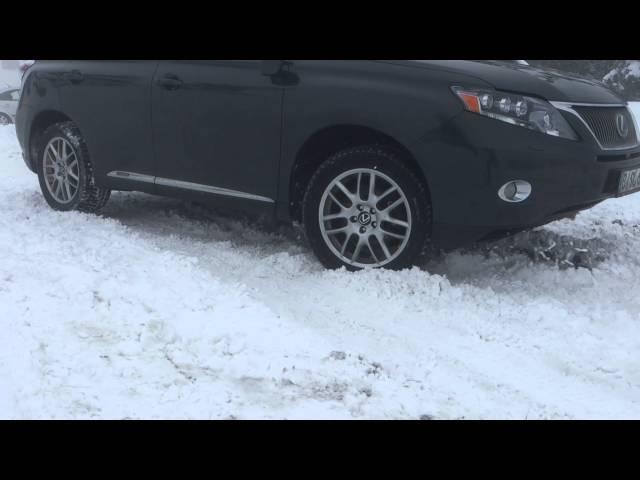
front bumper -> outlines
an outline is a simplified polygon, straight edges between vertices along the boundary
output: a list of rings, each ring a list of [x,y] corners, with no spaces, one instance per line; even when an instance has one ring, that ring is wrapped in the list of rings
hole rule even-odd
[[[590,207],[608,198],[616,196],[619,177],[622,171],[640,166],[640,146],[625,150],[607,151],[601,149],[591,134],[574,119],[567,118],[581,138],[577,141],[558,138],[469,113],[465,111],[437,132],[432,132],[416,144],[418,159],[428,182],[433,206],[433,241],[436,246],[445,249],[457,248],[483,239],[488,239],[534,227]],[[507,203],[496,195],[500,187],[510,180],[524,180],[532,184],[532,194],[522,203]]]

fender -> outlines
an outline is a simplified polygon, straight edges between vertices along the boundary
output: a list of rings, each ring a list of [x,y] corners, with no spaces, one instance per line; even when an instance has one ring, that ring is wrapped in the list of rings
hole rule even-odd
[[[291,176],[305,144],[321,131],[338,126],[362,127],[387,137],[408,150],[421,167],[424,176],[429,179],[429,162],[437,160],[425,157],[422,153],[424,143],[440,137],[429,133],[438,131],[450,120],[464,111],[460,102],[451,92],[450,87],[454,82],[486,86],[477,78],[451,74],[444,78],[436,72],[420,69],[412,69],[384,62],[364,61],[337,62],[333,61],[294,61],[295,71],[299,78],[299,83],[285,90],[283,112],[282,144],[278,196],[278,219],[287,220],[289,216]]]

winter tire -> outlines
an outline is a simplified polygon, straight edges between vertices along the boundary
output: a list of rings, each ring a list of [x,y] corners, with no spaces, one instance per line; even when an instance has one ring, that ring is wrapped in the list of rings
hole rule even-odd
[[[376,145],[346,149],[334,154],[321,165],[311,179],[303,201],[303,221],[308,241],[319,259],[328,268],[339,268],[343,266],[350,270],[381,267],[400,270],[415,264],[423,251],[429,236],[431,223],[431,209],[425,186],[402,161],[400,155],[390,148]]]
[[[40,141],[37,162],[37,169],[41,190],[47,202],[53,209],[63,211],[75,210],[92,213],[100,210],[106,203],[110,195],[110,190],[96,186],[88,149],[77,127],[71,122],[64,122],[52,125],[45,130]]]

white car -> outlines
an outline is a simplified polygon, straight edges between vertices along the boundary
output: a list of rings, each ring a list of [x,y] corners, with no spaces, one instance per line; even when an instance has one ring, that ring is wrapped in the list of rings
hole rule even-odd
[[[20,94],[20,88],[10,87],[12,88],[0,88],[0,125],[7,125],[14,122]]]

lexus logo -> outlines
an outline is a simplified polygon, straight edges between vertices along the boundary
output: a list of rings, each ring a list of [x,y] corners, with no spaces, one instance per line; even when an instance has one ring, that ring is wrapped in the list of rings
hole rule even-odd
[[[616,125],[617,131],[620,137],[623,138],[627,138],[627,137],[629,133],[629,128],[627,124],[626,119],[624,115],[620,113],[619,112],[616,116]]]
[[[368,225],[371,221],[371,216],[369,213],[363,212],[359,215],[359,219],[358,219],[361,225]]]

